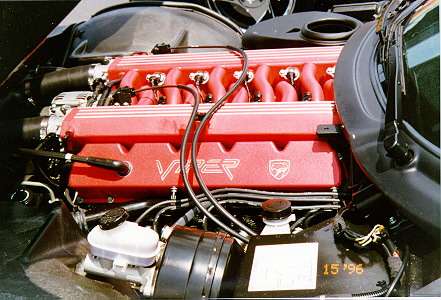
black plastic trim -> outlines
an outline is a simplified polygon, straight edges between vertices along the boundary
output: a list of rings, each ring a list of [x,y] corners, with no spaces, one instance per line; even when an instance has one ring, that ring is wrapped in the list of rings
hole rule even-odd
[[[402,136],[415,156],[413,160],[407,167],[398,167],[387,154],[383,145],[383,137],[385,106],[386,100],[379,81],[375,59],[379,39],[375,31],[375,24],[371,22],[364,25],[352,36],[345,46],[340,56],[336,69],[335,89],[337,108],[345,126],[346,134],[356,161],[371,181],[377,185],[392,202],[412,221],[424,229],[434,237],[439,238],[441,231],[440,220],[441,216],[440,185],[440,158],[421,144],[421,140],[407,130],[402,130]]]

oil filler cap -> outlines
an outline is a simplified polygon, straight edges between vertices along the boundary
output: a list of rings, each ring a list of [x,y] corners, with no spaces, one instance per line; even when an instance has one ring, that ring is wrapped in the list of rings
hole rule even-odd
[[[101,217],[99,221],[99,225],[102,230],[109,230],[117,227],[121,224],[127,219],[129,215],[127,211],[123,208],[115,208],[108,211]]]
[[[290,201],[286,199],[277,198],[275,199],[269,199],[262,203],[263,215],[264,218],[270,220],[279,220],[287,218],[291,215],[291,203]]]

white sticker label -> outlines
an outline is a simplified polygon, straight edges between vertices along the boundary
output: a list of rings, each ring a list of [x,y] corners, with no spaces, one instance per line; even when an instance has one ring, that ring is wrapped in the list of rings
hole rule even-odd
[[[248,288],[248,291],[264,291],[287,290],[300,290],[315,289],[316,285],[318,254],[318,243],[295,243],[289,244],[266,245],[256,246]]]

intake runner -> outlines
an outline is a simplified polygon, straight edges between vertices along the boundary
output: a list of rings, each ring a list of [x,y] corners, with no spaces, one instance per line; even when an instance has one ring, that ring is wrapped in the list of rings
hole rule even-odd
[[[209,188],[232,187],[293,191],[328,190],[341,184],[342,174],[336,153],[327,141],[317,138],[316,131],[318,125],[340,123],[333,100],[333,68],[340,52],[341,47],[323,47],[319,48],[307,48],[247,51],[250,67],[247,81],[214,116],[202,138],[198,154],[198,165]],[[67,142],[67,149],[79,155],[109,158],[127,162],[131,165],[129,174],[121,176],[112,171],[79,163],[73,164],[68,185],[77,191],[87,202],[126,201],[168,194],[171,187],[183,187],[179,174],[179,156],[180,144],[191,110],[192,99],[189,93],[172,88],[154,91],[148,90],[132,95],[117,106],[87,107],[75,108],[68,112],[61,124],[60,134]],[[108,80],[121,80],[117,88],[127,87],[137,89],[154,85],[166,85],[181,84],[197,89],[204,103],[200,107],[200,113],[206,112],[215,100],[221,98],[235,81],[241,68],[241,60],[236,54],[227,52],[187,53],[185,54],[138,55],[117,58],[108,66]]]

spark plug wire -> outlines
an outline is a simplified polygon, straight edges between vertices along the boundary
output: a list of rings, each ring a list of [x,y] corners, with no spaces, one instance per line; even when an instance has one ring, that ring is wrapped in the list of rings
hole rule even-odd
[[[225,95],[218,100],[208,111],[204,116],[196,129],[191,146],[191,162],[196,179],[201,189],[211,203],[215,206],[218,211],[246,233],[252,236],[254,236],[258,234],[241,222],[224,208],[213,196],[203,179],[197,164],[197,152],[198,142],[200,135],[209,121],[217,110],[224,105],[228,98],[244,83],[248,76],[248,58],[246,52],[242,49],[231,46],[216,46],[218,45],[200,46],[196,45],[194,46],[186,46],[172,47],[171,50],[188,49],[226,49],[240,54],[243,60],[241,73],[238,79],[235,83],[232,88],[227,91]]]
[[[146,87],[133,91],[136,93],[147,90],[152,90],[166,88],[177,88],[185,90],[191,93],[194,98],[194,103],[192,111],[183,136],[181,149],[180,154],[180,170],[184,185],[189,194],[191,199],[202,213],[203,213],[225,231],[231,235],[239,239],[244,242],[248,242],[249,239],[240,234],[230,227],[226,225],[217,218],[212,214],[202,205],[194,191],[189,180],[187,172],[185,167],[186,163],[187,147],[192,128],[197,119],[200,101],[198,93],[193,89],[189,87],[182,85],[162,85],[164,86],[152,87]],[[197,165],[194,171],[198,170]]]

